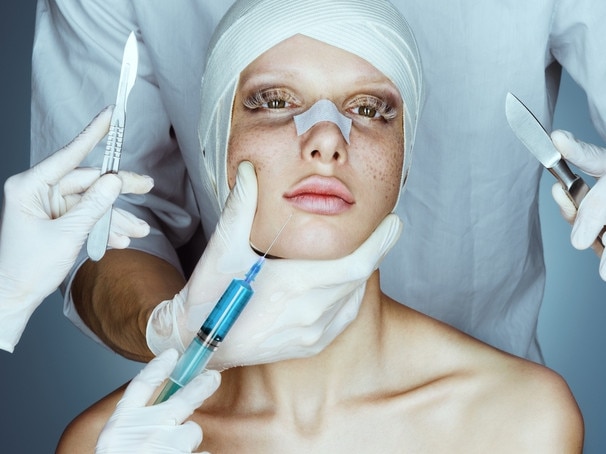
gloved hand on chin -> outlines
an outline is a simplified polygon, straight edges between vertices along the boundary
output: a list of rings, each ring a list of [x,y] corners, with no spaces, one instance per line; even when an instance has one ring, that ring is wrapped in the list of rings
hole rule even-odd
[[[333,260],[313,260],[267,259],[259,277],[254,284],[255,293],[225,340],[212,358],[209,367],[220,370],[237,365],[249,365],[310,356],[322,350],[340,334],[356,316],[365,290],[365,282],[398,239],[402,223],[396,215],[389,214],[360,247],[348,256]],[[171,300],[165,301],[155,308],[147,324],[147,343],[155,354],[172,346],[182,352],[193,338],[202,323],[233,278],[243,278],[245,273],[259,257],[250,247],[249,239],[257,202],[257,181],[252,163],[244,162],[239,165],[235,186],[231,192],[216,229],[185,288]],[[300,307],[306,307],[302,318]]]
[[[561,211],[563,217],[573,225],[571,236],[572,245],[578,249],[586,249],[591,246],[601,259],[599,269],[601,278],[606,281],[606,257],[603,253],[604,248],[602,243],[606,242],[603,230],[606,223],[606,177],[606,149],[577,140],[570,132],[560,130],[552,131],[551,137],[554,144],[562,156],[568,161],[587,174],[597,178],[596,182],[581,202],[578,211],[559,183],[554,184],[552,188],[552,194]],[[601,238],[602,244],[597,238]]]

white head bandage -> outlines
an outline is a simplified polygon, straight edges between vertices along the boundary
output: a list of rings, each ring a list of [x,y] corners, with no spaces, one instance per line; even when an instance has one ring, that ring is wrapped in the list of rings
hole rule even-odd
[[[345,140],[349,145],[349,135],[351,130],[352,120],[341,113],[335,104],[331,101],[327,99],[321,99],[316,102],[306,111],[293,117],[295,124],[297,135],[301,136],[315,125],[322,122],[330,122],[336,125],[339,129]]]
[[[200,143],[204,153],[201,172],[203,182],[216,199],[216,219],[218,219],[229,193],[227,177],[227,145],[230,132],[231,112],[239,75],[255,59],[277,44],[297,34],[301,34],[349,52],[366,60],[392,81],[399,91],[404,103],[404,129],[405,145],[402,178],[404,184],[411,160],[411,153],[422,96],[422,79],[419,53],[411,29],[398,11],[387,0],[239,0],[231,7],[219,24],[210,43],[201,93],[202,103],[199,130]]]

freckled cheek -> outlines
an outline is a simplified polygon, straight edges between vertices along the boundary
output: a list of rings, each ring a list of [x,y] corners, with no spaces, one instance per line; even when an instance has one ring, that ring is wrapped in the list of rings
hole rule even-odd
[[[257,134],[249,130],[244,134],[238,129],[232,128],[228,144],[227,162],[228,182],[230,189],[234,187],[238,164],[244,161],[250,161],[254,166],[257,173],[259,169],[259,154],[257,150],[260,139]]]
[[[403,142],[394,137],[394,140],[387,141],[383,140],[368,144],[366,148],[367,159],[364,159],[365,163],[365,173],[370,179],[369,184],[372,186],[366,189],[374,191],[375,196],[380,193],[385,203],[389,205],[389,209],[393,208],[398,195],[400,191],[401,176],[403,159]]]
[[[227,167],[229,188],[232,188],[235,183],[235,179],[239,163],[243,161],[250,161],[254,167],[260,184],[265,174],[276,168],[275,163],[277,159],[285,157],[289,152],[287,146],[288,143],[292,144],[293,140],[286,140],[274,130],[268,131],[264,128],[246,127],[245,132],[240,129],[232,129],[228,145]]]

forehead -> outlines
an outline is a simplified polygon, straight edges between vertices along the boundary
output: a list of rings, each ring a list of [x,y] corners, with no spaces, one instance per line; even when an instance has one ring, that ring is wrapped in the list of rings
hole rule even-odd
[[[340,84],[354,84],[377,85],[394,92],[399,99],[399,92],[389,78],[367,61],[356,55],[342,49],[303,35],[298,34],[291,37],[274,46],[259,56],[246,67],[240,75],[240,85],[259,83],[272,83],[281,80],[296,80],[327,83],[332,78],[338,78]]]

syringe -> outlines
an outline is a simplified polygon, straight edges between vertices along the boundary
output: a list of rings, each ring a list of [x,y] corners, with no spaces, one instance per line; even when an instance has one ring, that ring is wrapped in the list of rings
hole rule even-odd
[[[267,254],[290,219],[289,217],[276,236],[264,255],[255,262],[246,274],[244,279],[233,279],[228,287],[202,325],[199,331],[178,361],[166,384],[153,404],[157,404],[166,400],[179,389],[183,387],[196,376],[204,370],[211,357],[225,337],[254,293],[251,284],[263,266]]]

